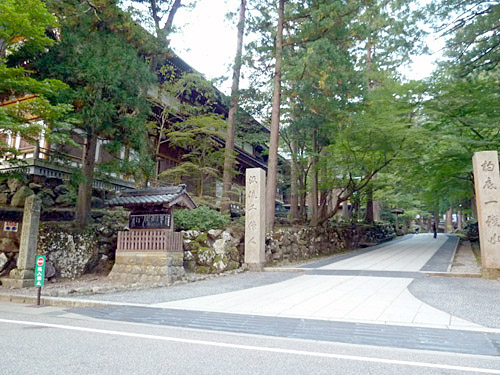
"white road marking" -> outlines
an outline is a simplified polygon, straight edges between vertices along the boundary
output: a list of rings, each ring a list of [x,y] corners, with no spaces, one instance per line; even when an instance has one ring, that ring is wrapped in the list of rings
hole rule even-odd
[[[254,351],[307,356],[365,362],[428,368],[448,370],[481,374],[500,374],[500,370],[452,365],[430,363],[426,362],[407,361],[359,356],[339,354],[298,350],[256,346],[236,344],[199,340],[170,337],[118,331],[81,327],[56,324],[14,320],[0,319],[0,322],[9,324],[28,325],[53,328],[120,336],[131,337],[180,343],[245,350]]]

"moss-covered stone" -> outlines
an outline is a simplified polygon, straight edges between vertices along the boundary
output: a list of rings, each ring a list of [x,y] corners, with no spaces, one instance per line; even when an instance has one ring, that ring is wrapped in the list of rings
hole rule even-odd
[[[192,240],[192,241],[185,243],[185,249],[192,252],[196,252],[201,246],[200,243],[195,240]]]
[[[7,193],[0,193],[0,205],[6,205],[8,202],[9,194]]]
[[[201,247],[198,251],[195,256],[198,264],[202,265],[203,266],[211,266],[216,255],[215,251],[211,248],[207,247]]]
[[[23,182],[18,178],[13,178],[15,177],[7,179],[7,183],[8,187],[11,193],[13,193],[20,189],[23,184]]]
[[[189,271],[195,271],[196,267],[196,261],[194,260],[190,260],[188,261],[184,261],[184,268]]]
[[[198,273],[203,274],[207,274],[211,273],[210,268],[211,267],[203,266],[196,266],[195,268],[195,272]]]
[[[202,232],[196,239],[197,242],[201,244],[207,244],[208,242],[208,234],[204,232]]]
[[[240,265],[238,262],[232,260],[228,262],[226,269],[226,271],[229,271],[237,269],[241,266]]]
[[[230,260],[238,262],[240,261],[240,257],[239,250],[235,247],[231,247],[227,252],[228,256]]]
[[[13,239],[7,238],[1,238],[0,241],[0,252],[7,252],[5,253],[14,252],[18,252],[19,250],[19,246],[18,242]]]
[[[40,225],[39,240],[39,246],[38,253],[47,255],[47,260],[51,261],[55,268],[58,276],[70,278],[74,278],[80,276],[89,269],[89,265],[95,263],[100,259],[98,251],[97,241],[92,231],[75,231],[71,226],[65,225],[50,224],[43,223]]]
[[[221,272],[225,270],[227,266],[228,262],[228,260],[226,256],[225,255],[221,256],[222,255],[216,255],[214,259],[212,265],[216,272]]]
[[[11,206],[16,207],[24,207],[25,201],[28,197],[34,194],[34,193],[30,188],[26,186],[22,186],[19,190],[16,191],[11,200]]]
[[[38,195],[42,201],[42,206],[45,207],[50,207],[54,206],[55,202],[52,195],[47,193],[45,190],[38,193]]]

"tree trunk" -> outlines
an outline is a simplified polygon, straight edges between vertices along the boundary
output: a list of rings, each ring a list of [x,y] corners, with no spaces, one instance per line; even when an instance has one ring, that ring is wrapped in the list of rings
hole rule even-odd
[[[84,228],[87,224],[91,206],[92,191],[94,171],[95,161],[95,157],[97,142],[97,136],[90,132],[87,136],[83,152],[82,165],[84,180],[79,186],[78,193],[77,210],[76,217],[77,223],[80,228]]]
[[[290,219],[293,224],[298,220],[298,183],[297,178],[298,180],[297,171],[297,155],[296,157],[297,148],[296,141],[292,139],[291,146],[292,151],[291,160],[291,186],[290,191],[291,189],[290,202]]]
[[[374,209],[373,192],[373,188],[371,184],[367,186],[367,195],[366,210],[365,219],[366,223],[371,224],[375,223],[374,222]]]
[[[5,40],[1,39],[0,40],[0,59],[4,59],[6,56],[6,44]]]
[[[313,155],[312,160],[312,170],[311,193],[311,197],[310,201],[311,207],[311,225],[316,226],[319,220],[318,213],[318,172],[316,168],[316,159]]]
[[[323,188],[319,188],[319,196],[320,194],[319,201],[320,201],[318,214],[321,221],[326,219],[328,215],[328,211],[332,209],[331,204],[331,194],[332,192],[328,190]],[[325,163],[321,169],[321,181],[323,186],[325,186],[327,179],[327,167]],[[325,158],[325,149],[321,149],[321,155]]]
[[[239,90],[239,83],[242,61],[242,50],[244,30],[245,20],[246,0],[241,0],[240,9],[239,22],[237,28],[237,46],[233,74],[231,92],[231,105],[228,116],[227,125],[227,133],[225,147],[225,152],[223,176],[223,190],[221,208],[221,213],[229,213],[230,203],[232,199],[231,192],[233,172],[235,125],[235,116],[238,108]]]
[[[476,201],[475,197],[470,199],[470,206],[472,213],[472,217],[477,220],[478,218],[477,208]]]
[[[275,200],[277,181],[278,142],[279,138],[280,106],[281,96],[281,76],[282,54],[283,25],[284,19],[284,4],[285,0],[279,0],[278,19],[278,25],[276,39],[276,57],[274,81],[273,100],[272,116],[271,117],[270,143],[268,163],[267,190],[266,191],[266,228],[268,233],[273,230],[275,217]]]
[[[452,218],[453,212],[453,208],[451,205],[450,207],[446,212],[445,232],[445,233],[449,233],[453,232],[453,223]]]
[[[176,13],[182,6],[182,0],[175,0],[172,4],[168,13],[167,19],[163,28],[159,25],[164,15],[159,14],[158,10],[160,1],[154,0],[149,0],[149,4],[152,18],[154,22],[157,36],[157,39],[168,44],[167,36],[171,33],[173,26],[173,21]]]
[[[301,192],[299,195],[299,218],[301,222],[303,222],[307,221],[306,203],[307,197],[306,185],[307,173],[304,172],[299,180],[300,182],[299,187]]]
[[[204,179],[203,174],[200,175],[199,190],[199,196],[200,198],[203,197],[204,191],[204,184],[205,180]]]
[[[434,221],[436,228],[436,232],[440,231],[439,230],[439,226],[440,218],[438,211],[435,211],[434,214]]]
[[[318,213],[318,175],[317,160],[318,162],[317,153],[317,136],[318,130],[314,128],[312,136],[312,143],[313,154],[311,158],[311,169],[312,173],[311,188],[311,226],[317,226],[319,220]]]

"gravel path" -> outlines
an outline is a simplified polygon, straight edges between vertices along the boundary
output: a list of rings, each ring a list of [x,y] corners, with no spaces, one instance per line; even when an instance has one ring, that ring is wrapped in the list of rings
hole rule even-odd
[[[465,274],[476,273],[481,274],[481,268],[476,259],[472,251],[471,245],[469,241],[462,241],[459,246],[457,250],[453,264],[451,270],[452,273],[458,273]]]
[[[500,328],[500,280],[494,281],[477,278],[430,277],[426,278],[416,279],[409,285],[408,289],[415,297],[432,306],[463,319],[492,328]],[[452,273],[472,274],[481,272],[481,269],[474,256],[469,241],[463,241],[458,248],[451,270]]]
[[[476,278],[460,278],[438,277],[432,277],[428,278],[416,279],[408,286],[409,291],[417,298],[430,305],[455,316],[492,328],[500,328],[500,281],[494,281]]]

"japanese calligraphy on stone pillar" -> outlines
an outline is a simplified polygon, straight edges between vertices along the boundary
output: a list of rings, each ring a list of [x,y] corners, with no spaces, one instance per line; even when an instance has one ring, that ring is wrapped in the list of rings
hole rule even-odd
[[[500,268],[500,206],[499,202],[500,186],[500,175],[498,161],[498,155],[496,151],[484,151],[475,153],[473,157],[474,176],[474,180],[478,218],[480,241],[482,264],[484,268]]]
[[[265,170],[258,168],[246,169],[246,183],[245,220],[245,263],[251,267],[260,268],[265,261]]]

